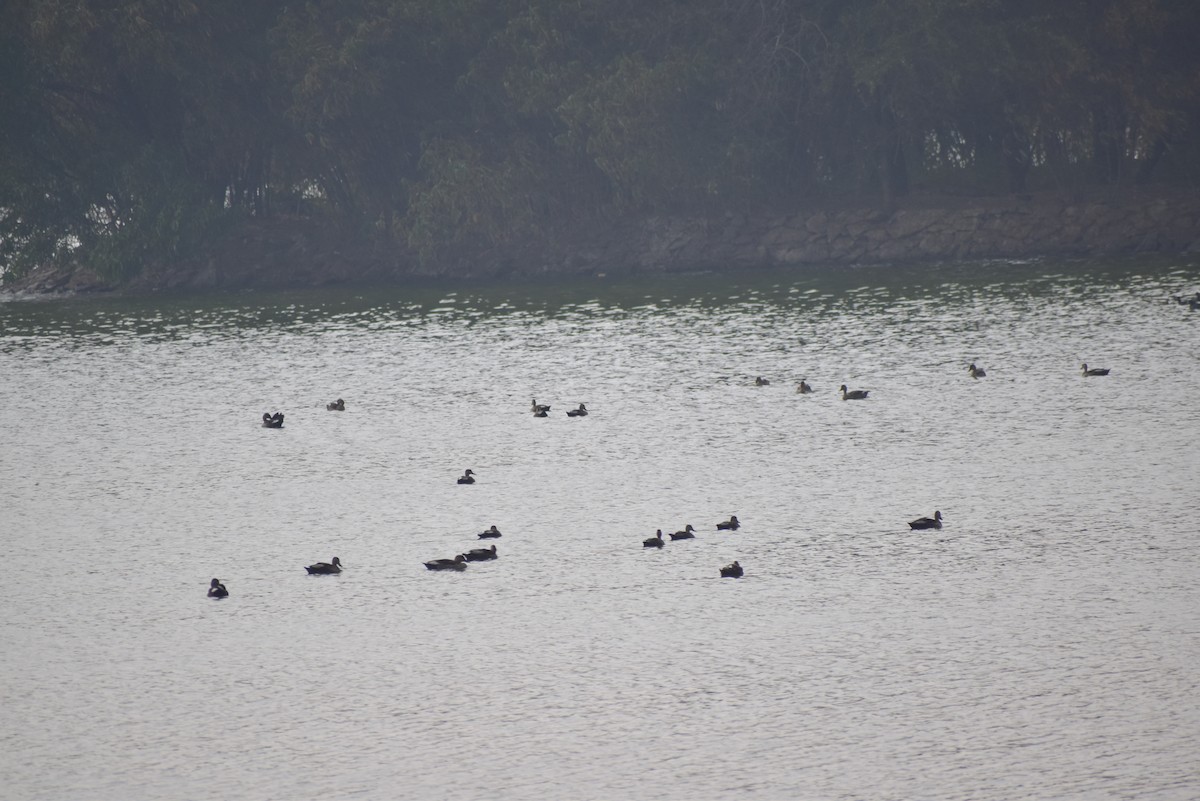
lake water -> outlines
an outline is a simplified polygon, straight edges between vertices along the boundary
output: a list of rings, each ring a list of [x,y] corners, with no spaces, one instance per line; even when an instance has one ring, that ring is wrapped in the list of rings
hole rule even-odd
[[[80,299],[0,303],[0,529],[8,562],[0,617],[0,799],[597,799],[1196,799],[1200,793],[1200,314],[1169,300],[1200,289],[1200,265],[1176,261],[951,265],[806,274],[768,273],[148,299]],[[500,558],[459,572],[427,572],[422,562],[495,542]],[[697,538],[644,550],[642,539],[691,524]],[[339,556],[343,574],[309,577],[303,566]],[[911,532],[906,522],[940,510],[942,531]],[[262,429],[262,412],[284,411],[284,429]],[[841,384],[871,392],[867,401],[842,402]],[[720,579],[718,568],[738,559],[743,579]],[[228,599],[206,598],[211,577],[228,586]],[[553,406],[545,420],[529,414],[530,398]],[[1081,362],[1112,373],[1084,379]],[[715,531],[733,513],[742,530]],[[475,538],[494,523],[502,539]],[[468,466],[478,483],[455,483]],[[564,415],[582,401],[590,416]]]

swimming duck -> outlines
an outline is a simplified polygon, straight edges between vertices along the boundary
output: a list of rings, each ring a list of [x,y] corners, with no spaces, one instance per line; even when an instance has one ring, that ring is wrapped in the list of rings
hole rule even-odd
[[[466,558],[463,554],[459,554],[452,559],[437,559],[423,563],[428,570],[448,570],[463,571],[467,568]]]
[[[911,529],[915,530],[938,529],[942,529],[942,516],[940,511],[935,511],[934,517],[922,517],[909,523]]]
[[[738,561],[735,561],[729,565],[720,568],[720,576],[725,577],[740,578],[744,575],[743,570]]]
[[[262,426],[269,428],[283,428],[284,414],[279,412],[272,414],[264,412],[262,419]]]
[[[496,546],[493,545],[489,548],[484,548],[472,549],[463,555],[467,561],[480,561],[493,560],[498,558]]]
[[[531,411],[536,414],[539,412],[547,412],[551,409],[551,405],[545,405],[537,404],[536,399],[531,399]]]
[[[213,578],[210,583],[210,587],[207,594],[211,598],[223,598],[228,596],[228,591],[218,578]]]
[[[740,528],[740,523],[736,515],[732,515],[728,521],[716,523],[717,530],[736,530]]]
[[[1097,368],[1089,369],[1087,363],[1082,363],[1082,375],[1086,377],[1089,376],[1104,376],[1109,374],[1110,370],[1107,368]]]
[[[500,538],[502,535],[498,528],[493,524],[490,528],[479,534],[477,537],[485,539],[490,538]]]
[[[339,398],[334,402],[326,404],[326,409],[330,411],[345,411],[345,403],[343,399]]]
[[[803,379],[802,379],[797,387],[796,392],[799,394],[807,394],[812,393],[812,389],[810,385]]]
[[[584,403],[580,403],[578,408],[573,410],[569,410],[566,412],[567,416],[572,417],[585,416],[589,413]]]
[[[658,529],[655,536],[644,540],[643,545],[644,548],[662,548],[664,544],[662,530]]]
[[[671,540],[677,540],[690,539],[694,538],[694,529],[691,524],[687,524],[684,530],[679,531],[669,534]]]
[[[336,574],[342,571],[340,560],[336,555],[330,563],[319,562],[305,568],[310,575],[321,574]]]
[[[981,368],[979,368],[972,362],[967,369],[971,377],[976,379],[981,378],[986,376],[986,372]]]
[[[869,391],[858,390],[848,391],[847,386],[844,384],[838,387],[842,394],[842,400],[849,400],[866,399],[869,393]]]
[[[457,479],[457,483],[461,485],[466,484],[475,484],[474,474],[471,469],[466,469],[463,476]]]
[[[769,380],[761,376],[757,376],[755,380],[755,386],[766,386],[770,384]]]

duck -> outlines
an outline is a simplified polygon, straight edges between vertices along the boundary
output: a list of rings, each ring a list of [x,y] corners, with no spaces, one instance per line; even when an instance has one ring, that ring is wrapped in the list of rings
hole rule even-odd
[[[479,534],[478,533],[478,538],[484,539],[493,538],[499,538],[503,535],[494,523],[490,528]]]
[[[474,474],[471,469],[466,469],[463,476],[457,479],[457,483],[461,485],[475,484]]]
[[[310,575],[323,574],[336,574],[342,571],[341,563],[339,558],[335,556],[330,563],[321,562],[316,563],[305,568]]]
[[[679,531],[669,534],[671,540],[694,539],[694,529],[691,524],[687,524],[684,530]]]
[[[213,578],[210,583],[207,595],[211,598],[222,598],[227,597],[229,593],[221,581],[217,578]]]
[[[550,411],[551,407],[550,405],[542,405],[537,403],[535,399],[531,399],[531,411],[536,414],[540,412],[546,412]]]
[[[967,369],[971,377],[975,379],[986,377],[986,372],[982,368],[978,368],[975,363],[971,363]]]
[[[1110,369],[1106,368],[1097,368],[1089,369],[1087,363],[1082,363],[1082,375],[1086,377],[1093,376],[1104,376],[1109,374]]]
[[[262,426],[269,428],[283,428],[284,414],[279,412],[272,414],[264,412],[262,418]]]
[[[424,563],[425,567],[430,570],[448,570],[463,571],[467,568],[466,558],[463,554],[459,554],[452,559],[438,559],[429,561]]]
[[[758,376],[755,380],[755,386],[765,386],[770,385],[770,381],[762,376]]]
[[[724,577],[741,578],[744,574],[743,570],[738,561],[735,561],[729,565],[720,568],[720,576]]]
[[[730,519],[727,521],[717,523],[716,526],[717,530],[738,530],[740,527],[740,523],[735,515],[731,515]]]
[[[839,387],[839,390],[842,394],[842,400],[854,400],[865,399],[868,397],[869,391],[860,390],[848,391],[847,386],[844,384]]]
[[[910,529],[914,530],[937,529],[942,529],[942,513],[936,510],[933,517],[922,517],[909,523]]]
[[[569,410],[566,412],[567,416],[572,417],[585,416],[589,414],[584,403],[580,403],[578,408],[573,410]]]
[[[813,391],[810,385],[806,381],[805,379],[802,379],[797,387],[796,392],[799,394],[809,394]]]
[[[498,558],[496,545],[493,544],[490,548],[482,548],[472,549],[463,555],[467,561],[480,561],[493,560]]]
[[[339,398],[335,402],[327,403],[325,408],[330,411],[345,411],[345,403],[343,399]]]
[[[643,545],[644,548],[662,548],[664,544],[662,530],[658,529],[655,536],[644,540]]]

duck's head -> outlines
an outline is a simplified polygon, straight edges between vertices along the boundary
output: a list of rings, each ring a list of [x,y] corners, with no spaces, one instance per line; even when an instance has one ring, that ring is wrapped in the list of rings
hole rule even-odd
[[[222,585],[218,578],[213,578],[210,583],[210,588],[214,589]]]
[[[839,387],[839,391],[843,393],[847,392],[848,390],[847,385],[844,384]]]
[[[331,565],[339,567],[341,567],[341,563],[339,557],[334,556],[331,561]]]
[[[940,521],[944,518],[942,518],[942,513],[939,511],[935,511],[934,518],[939,521]]]

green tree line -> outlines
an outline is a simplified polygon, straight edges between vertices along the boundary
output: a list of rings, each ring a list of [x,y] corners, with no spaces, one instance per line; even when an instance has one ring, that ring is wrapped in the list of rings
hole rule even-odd
[[[37,264],[70,257],[113,277],[194,255],[241,222],[305,218],[309,224],[404,247],[428,262],[537,237],[596,218],[846,202],[891,204],[910,193],[992,194],[1054,188],[1073,193],[1156,181],[1195,186],[1200,167],[1200,2],[1186,0],[540,0],[0,0],[0,267],[15,275]]]

